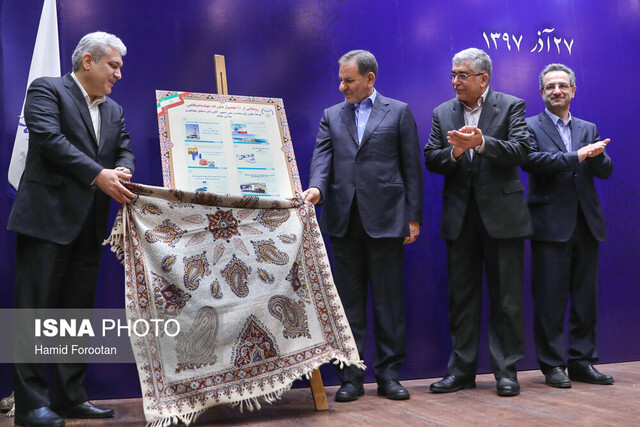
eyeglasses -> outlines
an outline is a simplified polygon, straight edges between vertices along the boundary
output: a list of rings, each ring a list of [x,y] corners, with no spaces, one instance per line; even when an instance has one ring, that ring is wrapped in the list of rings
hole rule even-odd
[[[557,84],[549,84],[543,87],[546,92],[552,92],[554,91],[556,87],[560,90],[564,92],[569,90],[571,86],[572,85],[570,85],[566,83],[561,83]]]
[[[467,73],[459,73],[451,72],[449,75],[451,79],[451,80],[455,80],[457,76],[461,81],[466,81],[467,78],[471,76],[479,76],[487,73],[480,72],[482,73],[469,74]]]

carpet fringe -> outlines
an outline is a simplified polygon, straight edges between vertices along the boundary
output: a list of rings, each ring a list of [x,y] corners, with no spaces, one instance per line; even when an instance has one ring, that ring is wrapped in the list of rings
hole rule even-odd
[[[192,423],[196,421],[198,417],[209,408],[205,408],[200,410],[191,412],[184,414],[174,415],[163,418],[146,424],[146,427],[169,427],[176,424],[182,423],[188,426]]]
[[[256,397],[249,397],[228,405],[232,407],[237,407],[242,414],[246,409],[250,412],[261,409],[261,400],[265,403],[272,404],[281,399],[285,392],[289,391],[295,381],[303,378],[310,379],[314,371],[326,362],[319,361],[303,371],[292,381],[285,387],[279,390]],[[205,408],[200,410],[184,414],[174,415],[163,418],[146,424],[146,427],[168,427],[181,422],[187,426],[191,423],[196,421],[197,418],[209,408]],[[339,365],[341,368],[345,366],[355,366],[364,370],[366,367],[363,361],[354,362],[342,357],[333,355],[330,359],[334,359],[332,364]]]

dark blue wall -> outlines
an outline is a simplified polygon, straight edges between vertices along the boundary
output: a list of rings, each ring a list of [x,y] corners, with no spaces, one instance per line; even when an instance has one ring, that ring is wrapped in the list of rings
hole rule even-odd
[[[538,72],[549,62],[564,62],[576,70],[578,91],[571,110],[575,116],[598,123],[601,136],[612,138],[608,151],[615,164],[612,178],[597,185],[608,225],[609,240],[601,246],[599,342],[602,362],[640,360],[640,345],[636,326],[640,323],[640,248],[640,186],[637,169],[640,159],[640,148],[635,141],[635,121],[639,118],[637,78],[640,68],[640,6],[637,1],[556,0],[516,1],[473,0],[423,1],[293,1],[237,0],[141,1],[119,0],[58,0],[60,50],[64,73],[70,70],[70,56],[78,40],[87,32],[102,30],[118,34],[128,47],[122,81],[114,88],[113,98],[123,106],[138,163],[134,181],[162,186],[155,102],[155,89],[215,92],[213,53],[225,54],[230,94],[280,97],[284,99],[303,185],[307,184],[310,158],[322,109],[339,101],[336,59],[343,53],[356,47],[370,50],[378,57],[380,72],[376,87],[381,93],[410,103],[419,125],[422,146],[429,136],[432,108],[454,96],[448,76],[452,54],[471,45],[484,49],[494,58],[493,88],[525,98],[530,116],[544,108],[538,92]],[[420,239],[406,251],[406,297],[410,355],[403,373],[404,379],[443,375],[450,347],[447,325],[447,283],[444,242],[438,238],[442,177],[425,173],[424,202],[424,226]],[[0,0],[0,47],[2,55],[0,182],[5,180],[41,10],[42,0]],[[139,396],[136,371],[133,365],[93,365],[89,373],[91,398]],[[15,235],[4,230],[11,205],[7,198],[0,196],[0,308],[12,307]],[[105,251],[98,294],[99,307],[123,307],[123,269],[110,252]],[[537,369],[533,344],[529,268],[527,263],[525,278],[526,359],[518,366],[523,369]],[[9,365],[0,366],[0,396],[11,390]],[[543,52],[538,52],[538,31],[553,28],[548,52],[545,32]],[[490,371],[484,334],[480,370]],[[335,376],[326,368],[325,383],[335,383]],[[501,33],[495,48],[489,33]],[[559,54],[552,37],[562,37]],[[570,55],[563,39],[573,42]],[[512,36],[521,38],[519,51]],[[507,32],[511,51],[502,38]]]

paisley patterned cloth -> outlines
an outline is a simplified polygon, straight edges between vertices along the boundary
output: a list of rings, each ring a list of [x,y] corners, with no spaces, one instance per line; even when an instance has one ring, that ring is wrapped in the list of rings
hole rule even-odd
[[[325,250],[313,209],[300,201],[270,198],[221,196],[209,193],[194,193],[135,184],[126,184],[137,196],[132,203],[122,206],[108,241],[125,266],[126,305],[127,315],[130,320],[176,319],[180,326],[180,334],[170,327],[157,336],[150,334],[143,338],[131,335],[142,388],[146,421],[154,426],[193,422],[203,411],[214,405],[235,404],[251,409],[259,407],[258,398],[271,403],[291,387],[293,381],[309,374],[320,365],[335,359],[335,363],[353,364],[363,367],[333,282]]]

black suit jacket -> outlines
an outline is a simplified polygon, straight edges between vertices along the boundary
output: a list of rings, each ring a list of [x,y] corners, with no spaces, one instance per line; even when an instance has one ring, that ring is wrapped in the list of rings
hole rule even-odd
[[[604,152],[595,157],[579,162],[577,149],[601,139],[595,124],[571,117],[572,151],[568,153],[556,126],[544,110],[536,116],[527,118],[532,151],[522,169],[528,172],[528,202],[533,222],[534,232],[530,239],[543,241],[566,242],[571,238],[576,227],[577,209],[581,207],[592,234],[597,240],[602,241],[606,239],[604,218],[594,184],[594,176],[605,180],[612,174],[613,166],[610,157]]]
[[[530,148],[527,128],[524,116],[526,104],[521,99],[489,89],[478,124],[483,133],[485,144],[484,153],[475,155],[472,162],[467,152],[455,162],[451,161],[452,146],[447,142],[447,131],[459,129],[465,125],[463,107],[458,99],[454,98],[438,106],[433,112],[432,128],[428,143],[425,148],[425,164],[429,171],[445,175],[445,181],[443,189],[443,205],[441,221],[441,237],[450,240],[456,239],[459,235],[467,208],[470,194],[473,191],[484,226],[492,238],[509,238],[522,237],[532,233],[531,223],[524,196],[524,187],[519,178],[518,167],[526,161]]]
[[[130,137],[125,128],[122,108],[108,97],[99,107],[101,119],[100,142],[98,146],[87,104],[78,86],[69,73],[59,78],[40,78],[33,81],[28,90],[24,112],[26,124],[29,131],[29,145],[25,168],[8,222],[8,229],[20,233],[60,244],[68,244],[78,235],[86,219],[95,197],[96,209],[96,239],[101,242],[105,235],[108,219],[110,198],[97,187],[90,185],[102,169],[122,166],[134,171],[134,156],[130,148]]]
[[[378,91],[360,146],[357,142],[358,138],[354,111],[346,101],[326,109],[321,120],[310,169],[310,187],[316,187],[322,192],[322,226],[329,235],[340,237],[344,235],[347,229],[353,199],[356,194],[362,224],[368,235],[375,238],[409,236],[409,221],[422,222],[422,203],[423,181],[417,126],[408,104],[382,96]]]

